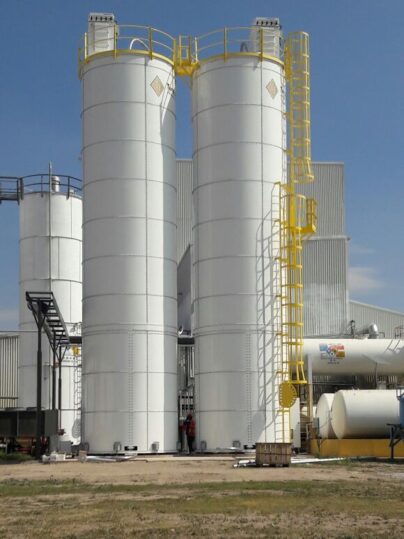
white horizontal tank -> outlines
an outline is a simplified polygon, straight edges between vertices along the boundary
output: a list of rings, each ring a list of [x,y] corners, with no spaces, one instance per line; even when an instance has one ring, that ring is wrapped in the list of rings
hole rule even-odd
[[[334,393],[323,393],[317,403],[316,410],[314,416],[318,419],[319,429],[319,434],[321,438],[327,439],[336,437],[331,423],[331,410],[334,397]]]
[[[313,374],[324,375],[357,375],[361,374],[388,375],[404,375],[404,340],[394,339],[314,339],[306,338],[304,341],[303,352],[307,369],[309,361]]]
[[[20,229],[19,252],[19,284],[20,302],[19,319],[20,345],[18,374],[19,378],[19,395],[18,406],[24,408],[36,406],[37,328],[33,315],[28,308],[25,296],[25,292],[53,292],[68,330],[75,324],[80,323],[82,318],[82,284],[81,273],[82,251],[82,200],[77,194],[60,191],[60,178],[52,178],[51,191],[31,192],[27,188],[19,204],[19,225]],[[69,351],[62,363],[62,404],[60,427],[65,430],[67,438],[74,442],[78,442],[80,437],[79,410],[78,403],[74,403],[75,379],[75,361]],[[42,408],[52,409],[52,356],[47,337],[43,335]],[[46,178],[44,189],[47,189]],[[56,404],[59,399],[56,393]],[[36,185],[33,190],[39,190]]]
[[[280,284],[277,260],[279,253],[279,182],[286,181],[285,147],[285,88],[283,63],[275,57],[259,58],[251,41],[242,45],[245,52],[209,57],[208,48],[192,80],[193,167],[194,175],[194,267],[195,273],[194,308],[196,417],[198,443],[205,442],[208,449],[227,448],[239,443],[241,447],[259,442],[289,442],[289,417],[279,413],[277,372],[280,351],[277,333],[280,329],[280,312],[279,308]],[[234,42],[230,28],[227,35],[229,49]],[[247,29],[247,36],[256,35],[257,29]],[[197,46],[202,50],[204,44],[202,38]],[[216,39],[222,39],[223,31]]]
[[[82,107],[83,142],[82,153],[84,182],[83,331],[83,437],[91,453],[107,453],[136,449],[142,452],[176,450],[177,434],[176,346],[177,336],[176,189],[174,73],[169,60],[149,56],[142,45],[140,53],[132,54],[129,49],[139,47],[140,42],[133,33],[132,45],[123,45],[125,52],[94,54],[87,57],[82,73],[83,100]],[[97,21],[97,32],[103,24]]]
[[[349,438],[389,438],[389,428],[388,424],[399,424],[399,405],[397,397],[396,390],[340,390],[335,395],[332,406],[331,417],[332,427],[338,439]]]

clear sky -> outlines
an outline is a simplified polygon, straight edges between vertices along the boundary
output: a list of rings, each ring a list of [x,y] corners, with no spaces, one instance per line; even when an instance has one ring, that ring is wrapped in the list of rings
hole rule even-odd
[[[310,33],[312,88],[312,155],[316,161],[341,161],[345,163],[346,228],[350,241],[351,298],[404,312],[403,202],[404,198],[404,39],[404,0],[208,0],[202,2],[171,0],[126,0],[104,1],[74,0],[2,0],[2,29],[0,33],[0,175],[25,175],[47,170],[48,161],[52,160],[56,172],[81,176],[80,149],[80,84],[77,78],[77,49],[80,37],[86,29],[87,14],[91,11],[114,12],[119,23],[152,25],[173,35],[184,34],[196,35],[225,26],[248,25],[255,16],[280,16],[285,32],[302,29]],[[16,329],[18,316],[18,214],[16,204],[5,203],[0,206],[0,329]],[[190,157],[191,141],[189,92],[185,84],[179,82],[177,93],[177,151],[179,157]]]

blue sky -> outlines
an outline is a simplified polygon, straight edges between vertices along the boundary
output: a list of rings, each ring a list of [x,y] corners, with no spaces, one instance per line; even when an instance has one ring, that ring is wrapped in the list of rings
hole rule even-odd
[[[0,175],[25,175],[46,170],[51,159],[57,172],[81,176],[80,149],[80,84],[77,78],[77,48],[90,11],[113,11],[120,23],[152,25],[173,35],[184,34],[197,35],[220,27],[246,25],[257,15],[280,17],[285,31],[304,30],[310,34],[312,86],[312,155],[316,161],[341,161],[345,163],[346,228],[350,241],[351,298],[404,312],[404,258],[403,253],[404,149],[404,43],[403,39],[404,5],[403,0],[238,0],[187,2],[173,0],[135,1],[40,0],[32,1],[2,1],[3,26],[0,35]],[[18,315],[18,217],[16,205],[4,203],[0,207],[0,329],[16,328]],[[191,152],[190,105],[188,88],[181,81],[177,93],[177,149],[179,157],[189,157]]]

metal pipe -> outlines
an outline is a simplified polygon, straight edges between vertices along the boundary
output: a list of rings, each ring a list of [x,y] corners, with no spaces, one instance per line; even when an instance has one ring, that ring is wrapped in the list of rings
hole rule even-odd
[[[58,426],[60,429],[62,402],[62,370],[61,349],[59,346],[59,357],[58,372],[59,376],[58,381]]]
[[[38,318],[37,335],[38,339],[37,346],[37,387],[36,410],[36,434],[35,457],[39,461],[41,457],[42,416],[42,330],[44,319],[43,313],[42,313],[40,308],[38,308]]]
[[[54,334],[53,343],[53,356],[52,375],[52,410],[56,410],[56,337]]]

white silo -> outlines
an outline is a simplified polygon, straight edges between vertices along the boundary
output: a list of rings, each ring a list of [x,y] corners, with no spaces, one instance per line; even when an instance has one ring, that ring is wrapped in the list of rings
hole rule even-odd
[[[90,14],[89,33],[81,68],[83,95],[82,113],[83,135],[82,155],[84,176],[83,331],[83,438],[91,453],[106,453],[136,449],[143,452],[176,450],[177,438],[176,351],[177,332],[176,253],[176,181],[174,75],[172,62],[173,40],[157,31],[135,27],[115,26],[111,14]],[[168,41],[167,48],[161,49],[159,42]]]
[[[81,277],[82,247],[82,202],[79,191],[73,187],[73,179],[54,177],[50,183],[48,177],[44,175],[24,178],[24,192],[19,201],[19,224],[20,228],[19,251],[20,279],[19,283],[20,303],[19,321],[20,339],[19,368],[19,407],[36,407],[37,329],[32,313],[27,307],[25,292],[53,292],[68,330],[81,321],[82,282]],[[74,402],[73,381],[75,377],[74,371],[76,367],[74,360],[68,351],[62,363],[61,373],[62,383],[60,428],[64,429],[68,439],[74,442],[79,441],[80,433],[79,424],[79,407]],[[44,409],[52,409],[52,368],[53,360],[47,338],[43,334],[43,359],[42,404]],[[56,406],[59,400],[56,393]]]
[[[279,408],[279,374],[282,370],[281,339],[281,278],[278,259],[280,255],[279,208],[279,182],[286,182],[285,86],[283,62],[280,57],[282,45],[279,20],[273,20],[264,27],[247,29],[244,38],[228,29],[214,37],[199,38],[197,47],[200,63],[193,76],[192,87],[192,118],[194,138],[194,262],[195,274],[194,313],[197,437],[208,449],[225,448],[234,445],[250,445],[256,442],[290,442],[289,415]],[[221,51],[210,44],[222,41]]]

